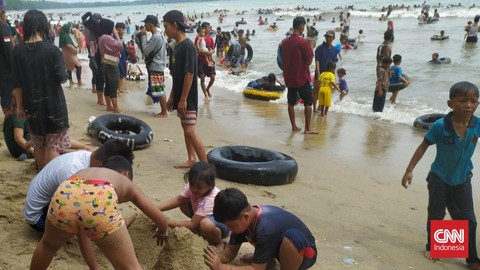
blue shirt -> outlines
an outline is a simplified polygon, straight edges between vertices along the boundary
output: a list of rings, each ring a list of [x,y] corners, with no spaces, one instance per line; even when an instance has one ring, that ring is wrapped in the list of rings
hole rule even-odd
[[[338,54],[336,49],[333,45],[329,47],[327,45],[324,41],[322,44],[318,46],[315,50],[315,61],[319,61],[319,70],[320,74],[325,71],[327,67],[326,66],[328,61],[333,61],[335,62],[337,58],[337,54]],[[319,78],[318,77],[319,74],[315,74],[315,78]]]
[[[306,237],[311,247],[315,247],[315,239],[305,224],[295,215],[279,207],[266,205],[254,206],[259,208],[256,224],[252,232],[247,231],[241,234],[231,234],[229,245],[239,245],[244,242],[248,241],[256,247],[253,256],[253,263],[260,264],[267,263],[271,260],[278,257],[279,248],[281,244],[285,231],[289,229],[296,229],[302,232]]]
[[[397,83],[401,82],[400,78],[403,74],[402,70],[400,66],[391,66],[391,73],[392,75],[390,79],[390,83]]]
[[[435,122],[425,136],[425,141],[431,145],[436,143],[437,153],[435,159],[431,166],[431,172],[435,173],[439,178],[451,186],[457,186],[467,181],[467,175],[473,170],[473,164],[471,160],[480,134],[480,118],[472,115],[464,140],[454,131],[452,121],[452,111],[443,118]]]

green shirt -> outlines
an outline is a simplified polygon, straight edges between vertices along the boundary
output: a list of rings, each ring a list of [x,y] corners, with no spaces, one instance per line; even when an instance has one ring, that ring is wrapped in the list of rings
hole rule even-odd
[[[23,153],[28,152],[25,150],[16,143],[14,137],[14,128],[20,128],[24,129],[24,139],[28,141],[30,138],[28,129],[26,127],[25,120],[18,120],[15,113],[13,115],[5,118],[4,123],[4,130],[3,128],[5,142],[9,151],[13,157],[17,158]]]

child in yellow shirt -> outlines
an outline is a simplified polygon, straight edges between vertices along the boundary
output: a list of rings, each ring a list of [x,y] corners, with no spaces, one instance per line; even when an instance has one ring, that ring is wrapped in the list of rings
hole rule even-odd
[[[335,82],[335,76],[334,74],[336,66],[336,62],[328,61],[327,64],[327,70],[321,73],[319,77],[320,87],[318,97],[318,101],[320,113],[320,116],[326,116],[330,106],[331,108],[332,90],[335,89],[340,92],[340,90]]]

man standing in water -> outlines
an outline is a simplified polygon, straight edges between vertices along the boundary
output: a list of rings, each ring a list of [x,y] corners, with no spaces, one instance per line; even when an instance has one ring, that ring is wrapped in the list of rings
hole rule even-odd
[[[293,34],[281,42],[281,55],[282,59],[285,83],[288,88],[288,93],[287,97],[288,101],[288,112],[292,128],[292,132],[296,132],[301,130],[296,124],[294,107],[297,102],[297,95],[299,95],[303,100],[305,108],[304,112],[305,116],[305,127],[304,134],[318,134],[318,132],[311,129],[310,125],[312,113],[312,93],[310,83],[310,75],[309,66],[313,58],[313,51],[309,42],[305,39],[301,37],[305,29],[306,21],[304,17],[296,17],[293,21]]]
[[[203,143],[197,135],[195,130],[195,126],[197,121],[198,101],[197,78],[197,56],[195,46],[191,40],[186,37],[185,29],[189,26],[185,24],[183,14],[177,10],[172,10],[163,15],[163,23],[166,35],[176,41],[176,45],[171,60],[170,67],[172,71],[173,82],[172,89],[167,104],[167,109],[171,111],[176,109],[183,129],[188,156],[188,160],[186,162],[176,165],[175,168],[190,168],[196,161],[196,155],[200,161],[207,162],[206,154]]]

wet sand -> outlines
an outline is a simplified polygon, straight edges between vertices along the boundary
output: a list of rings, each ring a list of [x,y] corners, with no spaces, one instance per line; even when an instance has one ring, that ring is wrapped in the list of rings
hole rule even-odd
[[[321,134],[304,136],[301,132],[291,134],[286,105],[245,99],[240,95],[213,86],[214,98],[209,103],[200,105],[197,130],[208,151],[216,147],[226,145],[247,145],[276,150],[293,156],[300,166],[296,181],[287,186],[265,187],[238,184],[218,179],[217,184],[220,188],[237,187],[244,191],[252,204],[270,204],[280,206],[298,215],[309,227],[317,240],[318,256],[317,265],[311,269],[351,269],[347,259],[353,259],[357,269],[464,269],[463,259],[445,259],[435,263],[422,257],[427,234],[425,229],[427,196],[425,178],[436,151],[430,148],[414,172],[414,183],[407,191],[400,184],[403,172],[413,152],[422,139],[423,133],[410,127],[346,114],[329,114],[327,119],[314,116],[313,125]],[[185,161],[186,155],[182,131],[178,119],[173,112],[167,119],[154,118],[153,113],[159,113],[159,105],[145,105],[144,82],[127,82],[128,93],[119,97],[120,108],[148,123],[154,129],[154,139],[149,148],[135,152],[134,181],[157,204],[179,193],[183,185],[183,170],[174,169],[173,165]],[[27,269],[33,252],[40,235],[28,227],[23,218],[23,203],[28,186],[35,173],[31,160],[20,162],[10,157],[3,142],[0,151],[0,240],[1,244],[0,269]],[[85,89],[65,88],[71,125],[70,132],[72,138],[97,142],[85,132],[89,116],[104,114],[104,108],[95,104],[96,96]],[[153,269],[161,252],[151,238],[154,227],[142,217],[130,229],[138,258],[146,269]],[[87,269],[78,250],[74,245],[63,248],[52,261],[51,269]],[[127,203],[121,207],[126,215],[139,211],[132,205]],[[170,218],[183,218],[179,210],[173,210],[166,213]],[[296,112],[299,126],[303,126],[303,110],[299,107]],[[479,206],[478,185],[474,175],[475,205]],[[107,260],[100,254],[99,260],[103,268],[112,269]],[[474,165],[480,164],[478,154],[474,159]],[[167,90],[171,80],[167,78]],[[241,252],[252,250],[250,246]]]

